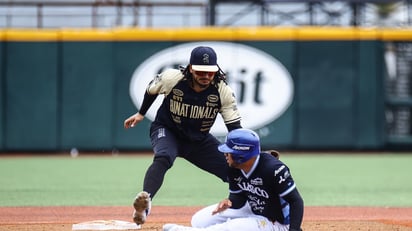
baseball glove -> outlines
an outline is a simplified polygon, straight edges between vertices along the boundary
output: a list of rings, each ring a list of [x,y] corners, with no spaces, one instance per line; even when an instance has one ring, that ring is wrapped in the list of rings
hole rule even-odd
[[[277,159],[281,158],[280,157],[280,153],[278,151],[274,150],[266,150],[268,151],[264,151],[269,154],[270,154],[276,158]]]

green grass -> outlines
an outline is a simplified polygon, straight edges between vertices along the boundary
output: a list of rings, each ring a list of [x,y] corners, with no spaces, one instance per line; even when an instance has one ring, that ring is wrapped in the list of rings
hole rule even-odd
[[[145,172],[152,160],[151,156],[128,155],[95,157],[81,155],[76,158],[65,156],[0,157],[0,206],[19,206],[98,205],[130,205],[136,193],[140,191],[142,186]],[[289,167],[307,206],[369,206],[412,207],[412,186],[410,179],[412,175],[412,154],[378,154],[374,155],[354,154],[294,154],[282,153],[281,158]],[[181,206],[206,205],[217,202],[227,195],[227,185],[215,177],[198,169],[182,159],[178,158],[173,168],[167,173],[164,184],[156,196],[153,203],[157,205],[177,205]]]
[[[350,154],[336,155],[330,154],[328,155],[310,155],[288,156],[284,155],[282,159],[289,164],[289,166],[307,205],[354,206],[393,206],[408,207],[412,206],[412,186],[411,182],[412,170],[411,166],[412,162],[412,155],[402,154],[379,154],[381,155]]]

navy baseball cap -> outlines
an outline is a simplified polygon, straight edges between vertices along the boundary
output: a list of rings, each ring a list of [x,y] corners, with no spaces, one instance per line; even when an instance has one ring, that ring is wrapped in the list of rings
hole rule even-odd
[[[191,51],[190,63],[192,65],[192,70],[199,71],[212,72],[216,72],[220,69],[217,65],[217,57],[215,52],[212,48],[204,46],[200,46],[195,48]]]

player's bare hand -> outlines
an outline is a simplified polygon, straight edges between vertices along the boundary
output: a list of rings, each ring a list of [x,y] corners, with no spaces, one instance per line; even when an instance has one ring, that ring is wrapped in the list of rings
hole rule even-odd
[[[127,128],[133,127],[144,119],[144,116],[139,113],[137,113],[133,115],[128,118],[124,121],[124,128],[129,129]]]
[[[227,209],[231,207],[232,206],[232,202],[228,199],[225,199],[221,201],[215,209],[216,210],[212,211],[212,215],[214,215],[218,213],[222,212]]]

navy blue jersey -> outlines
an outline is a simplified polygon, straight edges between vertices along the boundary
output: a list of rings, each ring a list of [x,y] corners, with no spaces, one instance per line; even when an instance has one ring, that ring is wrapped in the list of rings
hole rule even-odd
[[[215,121],[218,114],[221,114],[226,124],[240,121],[240,116],[236,104],[233,92],[226,83],[222,82],[218,83],[217,85],[213,84],[201,92],[195,92],[190,86],[189,80],[185,78],[179,70],[170,69],[157,76],[149,85],[147,89],[149,94],[164,94],[165,98],[159,108],[154,122],[170,128],[174,132],[180,137],[186,139],[194,141],[201,140],[208,134]]]
[[[230,193],[241,195],[249,204],[253,212],[253,213],[267,217],[270,221],[277,221],[282,224],[289,224],[289,205],[282,197],[286,195],[297,187],[296,186],[287,166],[282,162],[271,155],[267,153],[261,153],[252,168],[247,174],[242,170],[235,168],[230,168],[229,175],[229,185]]]

